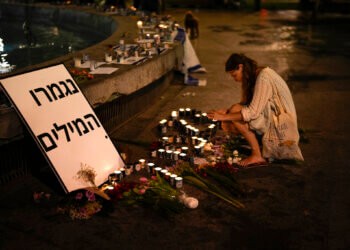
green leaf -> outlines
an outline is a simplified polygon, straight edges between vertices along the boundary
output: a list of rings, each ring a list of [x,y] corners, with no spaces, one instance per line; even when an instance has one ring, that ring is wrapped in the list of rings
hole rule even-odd
[[[207,192],[216,196],[221,199],[238,208],[244,208],[244,205],[229,195],[227,193],[216,186],[205,180],[201,178],[190,176],[185,176],[184,178],[186,182],[195,186]]]

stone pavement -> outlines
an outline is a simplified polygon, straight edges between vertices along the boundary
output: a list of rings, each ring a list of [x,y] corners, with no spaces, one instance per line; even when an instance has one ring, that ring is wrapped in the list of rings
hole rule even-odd
[[[299,165],[273,164],[266,168],[255,169],[239,172],[237,179],[247,192],[242,201],[246,206],[245,211],[241,212],[229,208],[217,200],[192,190],[200,199],[200,205],[198,209],[187,212],[171,221],[164,220],[146,211],[118,209],[107,217],[97,217],[87,221],[71,221],[47,212],[50,206],[33,206],[30,194],[39,189],[54,192],[50,186],[35,178],[16,182],[1,193],[0,248],[5,249],[114,249],[118,248],[135,249],[316,249],[348,249],[350,245],[350,202],[348,193],[350,189],[348,156],[349,150],[349,119],[347,108],[350,104],[349,87],[350,74],[348,69],[350,45],[349,21],[347,17],[325,17],[314,25],[304,23],[305,16],[296,11],[281,11],[252,13],[200,10],[195,13],[200,19],[200,36],[196,48],[200,61],[208,72],[199,76],[207,79],[207,87],[184,86],[177,76],[166,91],[152,107],[117,128],[111,136],[118,142],[121,150],[126,151],[131,159],[148,157],[148,145],[157,139],[156,126],[160,120],[181,107],[189,107],[204,111],[214,108],[227,107],[240,99],[239,86],[224,71],[224,62],[232,52],[244,53],[258,61],[260,65],[265,65],[274,69],[286,79],[292,91],[298,115],[299,126],[305,133],[308,143],[300,143],[306,162]],[[180,21],[186,10],[173,9],[167,12]]]
[[[350,61],[350,33],[346,31],[349,25],[349,17],[333,16],[320,16],[319,22],[312,25],[304,22],[309,17],[297,11],[263,11],[255,13],[220,12],[199,10],[196,14],[200,21],[200,37],[196,44],[196,49],[202,65],[207,69],[208,73],[199,77],[207,79],[207,87],[194,87],[181,85],[181,79],[176,80],[153,107],[130,122],[114,133],[113,137],[122,139],[131,143],[137,141],[147,145],[156,139],[154,129],[158,121],[168,116],[171,111],[183,107],[189,107],[204,111],[228,106],[240,100],[239,86],[224,71],[224,62],[232,52],[244,53],[257,60],[260,65],[265,65],[274,69],[286,79],[292,91],[297,111],[299,126],[304,132],[309,142],[300,144],[306,161],[300,169],[288,168],[297,176],[306,176],[302,198],[305,203],[305,215],[322,224],[323,231],[321,236],[316,232],[307,232],[318,247],[305,245],[303,249],[345,249],[350,246],[350,203],[348,199],[350,186],[347,154],[349,150],[349,119],[347,108],[349,104],[350,74],[348,69]],[[168,12],[180,21],[184,11],[174,10]],[[147,157],[147,151],[142,150],[134,157]],[[130,151],[138,152],[137,147]]]

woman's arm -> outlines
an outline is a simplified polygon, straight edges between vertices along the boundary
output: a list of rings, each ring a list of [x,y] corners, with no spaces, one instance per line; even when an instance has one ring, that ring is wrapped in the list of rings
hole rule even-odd
[[[208,112],[208,116],[211,120],[212,119],[220,121],[242,121],[243,119],[241,112],[230,112],[225,114],[221,114],[216,112],[209,114]],[[211,117],[213,118],[210,118]]]
[[[207,114],[208,118],[220,121],[239,121],[243,120],[240,110],[237,110],[237,104],[235,104],[230,107],[231,108],[209,111]]]

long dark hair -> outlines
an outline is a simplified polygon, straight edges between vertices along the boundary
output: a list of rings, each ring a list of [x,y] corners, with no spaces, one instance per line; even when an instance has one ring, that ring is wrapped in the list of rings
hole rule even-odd
[[[255,85],[257,76],[256,77],[256,73],[258,68],[257,62],[243,54],[233,53],[228,59],[226,62],[225,66],[225,70],[226,72],[234,70],[236,70],[239,68],[239,64],[243,64],[242,91],[242,98],[241,102],[242,104],[247,105],[252,101]]]

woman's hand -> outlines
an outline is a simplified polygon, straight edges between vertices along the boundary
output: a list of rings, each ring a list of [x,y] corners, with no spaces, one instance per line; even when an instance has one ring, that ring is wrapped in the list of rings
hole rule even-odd
[[[223,118],[220,117],[222,116],[222,112],[218,111],[214,111],[215,110],[211,111],[208,111],[207,113],[207,117],[212,120],[216,120],[218,121]]]
[[[213,111],[208,111],[207,113],[207,117],[212,120],[214,119],[216,111],[212,110]]]
[[[218,121],[223,118],[221,117],[226,114],[227,114],[227,109],[221,109],[217,110],[212,110],[207,112],[207,117],[210,119],[214,120],[218,120]]]

